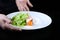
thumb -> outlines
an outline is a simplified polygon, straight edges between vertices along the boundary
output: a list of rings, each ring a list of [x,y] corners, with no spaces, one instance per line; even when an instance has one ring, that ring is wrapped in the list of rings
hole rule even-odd
[[[4,22],[9,23],[13,22],[11,20],[7,18],[3,18]]]
[[[5,23],[5,27],[10,30],[16,30],[21,31],[21,29],[13,26],[10,24]]]

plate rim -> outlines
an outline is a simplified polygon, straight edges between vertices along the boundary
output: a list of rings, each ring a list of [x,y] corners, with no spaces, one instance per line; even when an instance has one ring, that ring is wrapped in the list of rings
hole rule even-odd
[[[44,13],[35,11],[20,11],[21,12],[34,12],[43,14],[49,17],[51,20],[50,24],[49,24],[46,26],[41,28],[37,28],[40,29],[45,28],[46,27],[50,25],[51,25],[52,21],[52,18],[48,15]],[[32,29],[21,29],[24,30],[36,30],[36,28]],[[13,13],[19,13],[19,11],[16,11],[18,12],[13,12],[9,14],[7,14],[7,16]]]

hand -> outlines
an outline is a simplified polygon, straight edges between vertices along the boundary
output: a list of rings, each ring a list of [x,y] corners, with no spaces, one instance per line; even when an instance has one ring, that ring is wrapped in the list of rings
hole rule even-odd
[[[7,18],[8,17],[2,14],[0,14],[0,27],[3,29],[15,30],[21,30],[21,29],[14,27],[10,24],[11,22],[11,20]]]
[[[30,2],[29,0],[16,0],[16,4],[18,8],[19,11],[29,11],[29,6],[28,8],[27,3],[30,7],[34,7],[33,6]]]

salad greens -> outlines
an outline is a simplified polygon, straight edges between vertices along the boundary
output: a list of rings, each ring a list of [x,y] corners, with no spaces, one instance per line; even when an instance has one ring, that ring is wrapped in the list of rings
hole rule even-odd
[[[26,20],[28,17],[29,16],[28,13],[18,13],[18,14],[14,16],[11,20],[12,20],[12,25],[17,26],[25,26],[26,24]]]

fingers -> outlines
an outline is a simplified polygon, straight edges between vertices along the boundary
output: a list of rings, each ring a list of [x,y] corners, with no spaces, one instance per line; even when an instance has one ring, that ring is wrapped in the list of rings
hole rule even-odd
[[[25,7],[23,10],[24,11],[26,11]]]
[[[22,0],[18,1],[20,0],[16,0],[16,4],[18,8],[19,11],[29,11],[29,6],[28,8],[27,3],[30,7],[34,7],[33,6],[30,2],[29,0],[28,1],[26,0],[20,1]]]
[[[0,20],[2,20],[4,22],[10,23],[11,21],[12,20],[8,19],[6,15],[2,14],[0,14]]]
[[[10,22],[11,24],[11,20],[7,18],[3,18],[3,20],[4,22],[9,24]]]
[[[25,8],[28,12],[29,11],[29,7],[26,5],[25,4]]]
[[[17,0],[16,0],[16,4],[18,8],[19,11],[23,11],[23,8],[22,3]]]
[[[5,23],[5,25],[6,29],[13,30],[17,30],[21,31],[21,29],[16,27],[14,27],[10,24]]]
[[[5,24],[3,20],[0,20],[0,26],[3,30],[7,29],[10,30],[14,30],[21,31],[21,29],[16,27],[14,27],[10,24],[6,23]]]
[[[22,6],[21,4],[18,8],[20,11],[25,11],[27,10],[23,7]]]
[[[19,8],[18,9],[21,11],[29,11],[29,9],[27,5],[23,5],[25,6],[21,5],[17,7]]]
[[[19,10],[24,11],[29,11],[29,7],[24,3],[18,7],[22,8]]]
[[[15,30],[22,30],[20,28],[14,27],[10,24],[11,20],[9,19],[4,15],[0,14],[1,18],[0,16],[0,27],[3,29],[8,28],[6,29]]]
[[[27,2],[30,7],[34,7],[33,6],[29,0],[27,1],[29,2]]]

